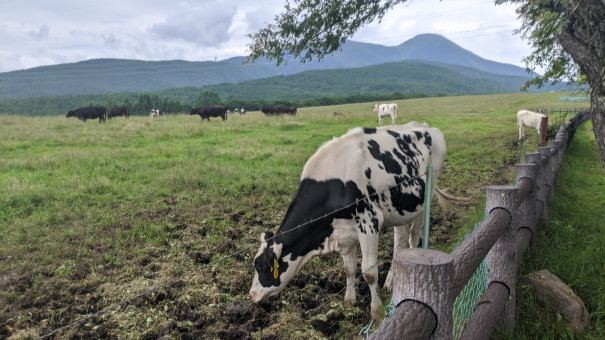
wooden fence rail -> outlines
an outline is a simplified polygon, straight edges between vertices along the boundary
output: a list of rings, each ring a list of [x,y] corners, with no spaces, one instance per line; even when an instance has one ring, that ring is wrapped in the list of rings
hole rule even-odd
[[[435,250],[418,248],[396,250],[393,265],[393,298],[399,303],[393,314],[371,335],[370,339],[415,339],[419,338],[450,339],[457,335],[453,334],[453,302],[485,258],[487,273],[487,290],[460,335],[460,339],[488,339],[497,323],[508,333],[513,335],[515,324],[517,271],[522,256],[528,247],[535,245],[536,224],[539,219],[546,226],[548,222],[547,199],[554,197],[554,184],[561,169],[566,149],[578,126],[589,119],[589,111],[582,111],[575,116],[566,124],[562,124],[557,132],[555,140],[548,143],[548,146],[538,148],[539,152],[526,154],[526,163],[515,165],[516,178],[514,186],[489,186],[486,190],[486,204],[487,216],[465,240],[450,254]]]

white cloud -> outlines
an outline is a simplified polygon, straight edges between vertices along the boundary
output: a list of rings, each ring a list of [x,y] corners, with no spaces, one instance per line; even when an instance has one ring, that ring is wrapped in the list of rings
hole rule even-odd
[[[179,3],[179,11],[167,17],[165,22],[153,24],[148,31],[164,40],[171,40],[175,39],[194,43],[198,46],[207,47],[215,47],[221,45],[230,39],[229,28],[230,28],[237,9],[235,3],[224,1],[220,1],[199,6],[192,5],[188,3]]]

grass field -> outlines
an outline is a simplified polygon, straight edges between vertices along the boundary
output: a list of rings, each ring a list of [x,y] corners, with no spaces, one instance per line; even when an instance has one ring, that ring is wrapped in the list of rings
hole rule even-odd
[[[374,127],[378,124],[371,103],[300,109],[297,117],[265,117],[258,112],[229,116],[228,121],[201,122],[198,116],[175,115],[152,119],[145,117],[118,118],[102,124],[58,117],[0,116],[0,337],[27,338],[44,335],[81,317],[123,301],[174,278],[178,278],[152,292],[59,333],[58,338],[210,338],[353,338],[369,320],[369,292],[362,278],[357,285],[359,306],[344,307],[342,262],[336,254],[311,259],[278,299],[265,304],[251,304],[247,295],[254,271],[252,262],[261,232],[277,229],[296,190],[303,165],[320,145],[356,126]],[[472,204],[458,205],[451,215],[446,216],[436,208],[432,215],[431,247],[447,250],[483,215],[485,185],[512,184],[513,168],[519,157],[515,112],[523,108],[576,108],[578,103],[559,103],[557,93],[452,97],[399,101],[399,123],[417,120],[443,130],[449,151],[438,185],[456,195],[472,198]],[[379,270],[383,281],[390,264],[393,235],[386,232],[380,254]],[[532,130],[524,152],[536,150],[536,132]],[[555,215],[555,225],[574,225]],[[603,305],[596,301],[592,306],[602,314]],[[541,326],[533,333],[529,324],[527,334],[539,334]],[[603,275],[603,264],[594,270]],[[601,324],[594,334],[603,334]],[[381,291],[386,301],[389,292]]]

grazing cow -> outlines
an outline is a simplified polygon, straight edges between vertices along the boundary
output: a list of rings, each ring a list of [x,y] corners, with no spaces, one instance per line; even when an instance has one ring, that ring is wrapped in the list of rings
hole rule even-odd
[[[346,278],[345,304],[352,305],[356,302],[355,290],[356,256],[357,243],[360,243],[362,258],[361,271],[370,288],[372,300],[371,309],[373,317],[377,317],[381,306],[378,290],[378,271],[376,267],[379,233],[385,227],[395,227],[395,247],[418,246],[422,228],[422,213],[424,205],[425,175],[427,166],[433,166],[435,183],[445,158],[446,150],[444,135],[439,129],[415,122],[404,125],[396,125],[371,129],[354,128],[344,135],[326,143],[308,160],[303,170],[299,187],[275,236],[272,232],[262,233],[260,249],[255,257],[255,274],[250,292],[251,299],[255,302],[263,301],[280,293],[308,259],[316,255],[331,252],[340,252],[344,262]],[[435,189],[438,199],[444,193]],[[391,280],[390,272],[387,280]]]
[[[155,117],[159,117],[163,116],[163,112],[162,112],[158,109],[151,109],[150,113],[150,117],[152,118]]]
[[[114,117],[120,116],[129,117],[129,109],[127,106],[124,106],[120,107],[115,107],[111,109],[109,115],[108,113],[108,118],[110,119]]]
[[[242,107],[240,111],[240,114],[245,114],[246,112],[244,108]]]
[[[227,106],[210,105],[212,106],[207,106],[200,108],[194,108],[190,111],[190,115],[198,114],[203,119],[207,119],[210,123],[209,117],[221,117],[223,121],[227,119],[226,113],[227,113]]]
[[[266,115],[275,115],[282,114],[283,112],[283,107],[281,106],[263,106],[260,111]]]
[[[382,125],[383,121],[383,117],[387,116],[391,116],[392,120],[392,124],[395,124],[395,122],[397,115],[398,105],[393,103],[391,104],[378,104],[374,105],[373,112],[377,112],[379,120],[379,125]]]
[[[284,107],[283,110],[283,112],[288,114],[295,115],[296,115],[297,111],[297,107]]]
[[[517,122],[519,129],[519,140],[522,140],[525,136],[525,127],[529,127],[534,128],[538,131],[539,141],[541,136],[541,122],[543,118],[547,118],[547,116],[543,114],[530,111],[526,110],[520,110],[517,114]],[[548,126],[552,125],[548,121]]]
[[[75,110],[71,110],[67,113],[66,117],[76,117],[84,122],[88,119],[94,119],[99,118],[99,122],[106,122],[106,108],[103,106],[93,106],[87,107],[79,108]]]

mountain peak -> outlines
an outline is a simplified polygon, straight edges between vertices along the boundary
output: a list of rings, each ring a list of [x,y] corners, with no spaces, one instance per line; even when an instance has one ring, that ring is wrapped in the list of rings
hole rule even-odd
[[[351,41],[347,41],[343,46],[341,51],[325,57],[321,62],[315,61],[302,64],[292,59],[287,65],[278,67],[264,59],[252,64],[241,65],[241,57],[227,59],[222,62],[187,62],[182,60],[160,61],[145,61],[118,59],[96,59],[75,63],[39,67],[27,70],[0,73],[0,99],[67,94],[149,91],[171,88],[192,86],[197,87],[221,83],[236,83],[248,80],[297,73],[309,70],[356,68],[406,60],[423,60],[467,67],[498,75],[528,76],[523,68],[484,59],[452,42],[442,35],[429,33],[418,35],[397,46],[389,46]],[[35,78],[36,82],[30,82]]]

